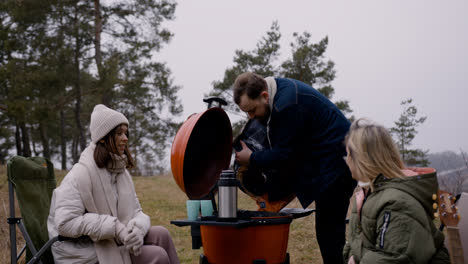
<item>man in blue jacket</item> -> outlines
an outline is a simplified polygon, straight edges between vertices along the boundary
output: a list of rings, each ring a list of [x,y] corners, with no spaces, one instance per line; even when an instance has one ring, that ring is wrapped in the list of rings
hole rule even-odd
[[[254,73],[246,72],[237,77],[233,86],[234,100],[241,110],[247,113],[250,118],[255,118],[267,126],[267,131],[270,148],[265,150],[253,152],[242,142],[243,149],[236,153],[236,161],[242,165],[254,166],[263,170],[276,170],[288,173],[280,173],[281,177],[286,177],[294,193],[298,198],[301,204],[305,209],[315,200],[316,216],[316,234],[324,263],[342,263],[342,253],[345,242],[346,218],[350,198],[356,185],[343,158],[347,154],[343,142],[351,124],[336,106],[316,90],[310,86],[297,80],[271,77],[264,78]]]

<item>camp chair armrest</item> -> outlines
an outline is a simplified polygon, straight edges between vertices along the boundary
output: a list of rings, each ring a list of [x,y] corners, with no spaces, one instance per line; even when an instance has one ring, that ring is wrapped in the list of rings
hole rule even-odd
[[[56,237],[54,237],[48,241],[47,242],[32,258],[27,264],[31,264],[35,263],[40,260],[40,258],[44,253],[45,251],[51,247],[51,245],[57,241],[58,241],[58,236]]]
[[[74,238],[58,235],[58,241],[76,241],[86,239],[90,239],[90,237],[89,236],[83,235],[79,237]]]

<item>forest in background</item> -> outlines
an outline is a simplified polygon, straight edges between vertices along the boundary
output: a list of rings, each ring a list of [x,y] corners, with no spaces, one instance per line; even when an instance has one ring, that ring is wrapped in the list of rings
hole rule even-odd
[[[137,161],[137,170],[133,172],[140,175],[143,171],[153,174],[162,172],[165,168],[161,162],[169,145],[168,139],[174,135],[179,124],[173,120],[184,110],[176,94],[180,87],[174,84],[171,72],[164,62],[158,61],[158,51],[171,40],[173,33],[164,27],[164,22],[173,19],[176,5],[173,1],[88,1],[83,0],[63,1],[8,0],[0,2],[0,161],[4,163],[10,155],[35,156],[40,155],[58,162],[64,170],[78,160],[80,154],[90,141],[88,126],[91,111],[96,104],[101,103],[122,112],[129,120],[131,126],[129,142],[132,152]]]

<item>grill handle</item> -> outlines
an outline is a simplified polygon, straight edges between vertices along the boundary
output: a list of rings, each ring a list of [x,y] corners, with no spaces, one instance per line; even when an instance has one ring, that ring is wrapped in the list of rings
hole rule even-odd
[[[222,108],[222,106],[226,106],[227,104],[227,102],[222,98],[214,96],[210,96],[212,97],[207,97],[202,100],[206,103],[207,103],[207,109],[211,108],[213,102],[217,102],[218,103],[218,107]]]

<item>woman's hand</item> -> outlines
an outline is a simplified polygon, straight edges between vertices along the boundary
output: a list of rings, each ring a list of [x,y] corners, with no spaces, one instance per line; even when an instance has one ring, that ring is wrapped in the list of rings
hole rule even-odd
[[[235,157],[237,162],[241,165],[249,165],[250,161],[250,157],[252,153],[252,152],[242,140],[240,140],[240,143],[242,147],[242,149],[240,152],[236,152]]]
[[[123,244],[128,235],[129,235],[129,231],[126,226],[119,221],[117,219],[116,226],[115,237],[118,243]]]
[[[352,255],[349,259],[348,264],[355,264],[355,262],[353,257]]]
[[[126,248],[136,256],[138,256],[141,252],[141,248],[144,242],[143,241],[145,235],[141,229],[136,226],[134,221],[129,221],[127,228],[128,228],[129,232],[128,236],[125,239],[124,243]]]

